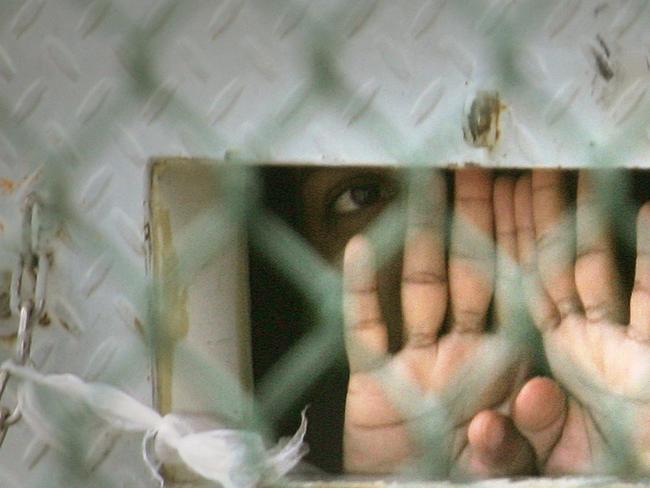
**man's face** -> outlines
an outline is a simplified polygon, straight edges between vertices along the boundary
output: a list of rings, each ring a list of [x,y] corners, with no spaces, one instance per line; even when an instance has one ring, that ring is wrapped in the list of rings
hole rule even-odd
[[[346,244],[352,236],[365,230],[370,223],[392,202],[399,196],[402,182],[395,170],[376,168],[335,168],[330,167],[308,170],[300,186],[299,197],[303,210],[303,235],[325,259],[332,263],[338,262]]]

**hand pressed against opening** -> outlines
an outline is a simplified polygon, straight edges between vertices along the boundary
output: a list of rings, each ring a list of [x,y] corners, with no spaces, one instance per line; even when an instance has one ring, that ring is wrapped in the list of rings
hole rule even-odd
[[[562,172],[539,170],[517,182],[515,197],[519,259],[526,270],[531,314],[543,337],[545,351],[556,382],[546,378],[536,378],[526,384],[516,399],[513,416],[516,425],[534,448],[540,470],[543,474],[600,473],[630,474],[650,471],[650,203],[643,206],[637,219],[637,255],[635,284],[629,305],[629,325],[623,325],[626,309],[616,268],[608,222],[599,211],[592,181],[586,172],[579,174],[576,220],[572,221],[562,189],[563,177]]]
[[[444,180],[435,170],[427,173],[425,190],[411,197],[404,251],[402,290],[404,346],[396,355],[389,355],[387,326],[381,313],[373,253],[369,242],[362,236],[353,237],[346,249],[344,263],[346,343],[351,372],[347,397],[344,433],[344,465],[349,473],[393,473],[408,463],[431,463],[420,467],[459,476],[488,476],[531,473],[534,463],[532,450],[505,415],[528,371],[526,361],[498,334],[486,331],[489,307],[494,294],[495,328],[512,320],[505,283],[514,279],[510,257],[517,253],[513,202],[514,181],[500,178],[494,184],[490,172],[474,169],[457,171],[455,177],[454,215],[448,263],[445,254],[446,190]],[[495,226],[499,253],[500,259],[495,259]],[[494,287],[495,270],[498,286]]]

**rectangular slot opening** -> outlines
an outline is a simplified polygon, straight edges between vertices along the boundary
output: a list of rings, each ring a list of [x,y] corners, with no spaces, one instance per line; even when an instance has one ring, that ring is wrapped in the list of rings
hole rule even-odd
[[[298,428],[301,410],[309,404],[309,467],[298,472],[301,479],[331,480],[331,473],[343,473],[343,433],[349,372],[343,326],[342,256],[346,245],[355,234],[366,233],[377,248],[379,310],[387,328],[386,363],[404,352],[406,342],[401,284],[409,188],[412,192],[426,170],[413,171],[389,167],[248,165],[238,166],[224,162],[176,159],[155,161],[151,166],[149,204],[150,264],[156,293],[160,335],[156,343],[156,402],[162,413],[174,412],[194,418],[197,426],[257,427],[271,438],[290,435]],[[570,237],[578,232],[602,231],[611,244],[620,292],[628,312],[621,317],[622,324],[629,321],[629,298],[633,290],[637,240],[636,219],[641,207],[650,197],[650,177],[646,171],[621,170],[594,172],[591,179],[594,215],[607,217],[602,228],[597,217],[580,214],[577,171],[567,171],[562,178],[567,225],[573,226]],[[543,337],[530,316],[521,317],[523,335],[513,331],[512,342],[517,347],[528,341],[527,355],[534,364],[526,374],[553,376],[556,365],[545,356]],[[459,182],[454,169],[441,171],[447,210],[442,229],[445,260],[452,260],[457,217],[468,219],[456,198]],[[492,299],[484,310],[482,332],[494,336],[503,325],[495,322],[499,312]],[[454,334],[453,297],[448,297],[437,338]],[[490,181],[492,199],[499,177],[514,186],[526,170],[509,169],[496,172]],[[475,366],[461,367],[449,374],[460,383],[473,370],[483,382],[490,379],[479,360]],[[497,240],[493,260],[500,260],[499,238],[496,234],[497,206],[494,200],[482,202],[492,211],[492,237]],[[629,445],[620,459],[645,462]],[[459,401],[455,409],[472,408],[472,401]],[[572,260],[583,258],[571,241]],[[431,479],[436,473],[424,471],[422,478]],[[471,228],[465,235],[480,238]],[[472,390],[448,390],[470,395]],[[465,190],[479,188],[465,182]],[[521,307],[523,298],[511,296]],[[623,432],[629,425],[615,424]],[[507,291],[521,293],[521,286]],[[441,392],[435,386],[427,394]],[[469,221],[478,213],[470,211]]]

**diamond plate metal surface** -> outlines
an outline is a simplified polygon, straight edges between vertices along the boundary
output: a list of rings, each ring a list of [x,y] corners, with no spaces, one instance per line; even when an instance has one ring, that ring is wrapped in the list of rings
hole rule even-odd
[[[18,38],[22,36],[37,20],[45,5],[45,0],[30,0],[25,2],[20,10],[18,11],[13,20],[11,30],[14,35]]]
[[[55,372],[70,372],[119,385],[149,404],[153,395],[141,329],[146,310],[138,292],[145,283],[142,234],[145,162],[152,156],[184,154],[222,159],[226,150],[246,151],[284,161],[395,163],[416,155],[433,163],[470,162],[500,166],[549,165],[581,166],[592,151],[622,139],[627,143],[618,165],[650,165],[650,130],[645,116],[649,111],[650,59],[649,10],[644,0],[607,0],[596,3],[580,0],[543,2],[498,0],[475,3],[430,0],[333,2],[329,1],[194,0],[190,3],[160,1],[6,0],[0,6],[0,269],[11,269],[18,242],[18,211],[28,188],[52,177],[51,163],[58,166],[75,215],[55,232],[48,313],[51,323],[36,330],[34,347],[50,348],[42,368]],[[88,454],[91,476],[115,477],[113,486],[154,486],[140,460],[139,439],[101,434]],[[0,455],[1,471],[21,486],[36,486],[60,467],[60,458],[23,428],[12,430]],[[497,92],[506,108],[498,142],[492,149],[471,147],[464,141],[462,127],[467,105],[479,91]],[[342,83],[337,101],[319,95],[312,85],[314,67],[326,71],[329,62]],[[641,136],[630,140],[631,128],[642,126]]]

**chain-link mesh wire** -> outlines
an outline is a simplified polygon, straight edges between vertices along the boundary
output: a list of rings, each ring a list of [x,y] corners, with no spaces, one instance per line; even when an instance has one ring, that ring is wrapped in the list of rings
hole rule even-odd
[[[298,61],[309,67],[306,78],[277,112],[258,121],[244,144],[216,168],[219,203],[198,214],[185,229],[186,237],[162,283],[141,269],[94,220],[81,211],[71,184],[84,163],[69,164],[75,157],[70,147],[82,154],[101,153],[111,142],[112,127],[127,117],[133,104],[145,104],[145,115],[153,118],[164,108],[166,121],[185,129],[198,155],[221,155],[230,137],[195,111],[204,102],[184,99],[158,77],[153,61],[165,47],[174,25],[182,25],[190,5],[161,1],[146,23],[137,23],[123,6],[109,2],[94,2],[95,12],[112,11],[103,28],[121,38],[118,56],[127,75],[116,87],[108,105],[70,136],[69,143],[56,150],[27,124],[15,120],[28,117],[30,97],[11,110],[12,100],[0,100],[2,132],[28,168],[20,173],[35,175],[24,186],[37,195],[43,212],[39,224],[52,241],[73,241],[72,254],[90,260],[100,255],[112,263],[111,282],[143,316],[143,339],[101,382],[118,384],[141,361],[130,359],[129,354],[152,358],[174,342],[165,332],[174,328],[173,317],[161,302],[167,289],[184,289],[211,259],[218,259],[231,236],[228,230],[234,224],[246,230],[250,246],[304,297],[313,324],[258,381],[251,401],[252,421],[242,426],[272,435],[274,424],[299,403],[318,378],[344,358],[341,271],[328,263],[292,227],[264,206],[264,170],[252,164],[272,162],[275,147],[296,138],[295,133],[317,112],[334,109],[366,144],[378,147],[399,165],[400,188],[418,198],[425,190],[411,183],[421,181],[422,168],[469,161],[472,149],[463,160],[454,144],[462,124],[457,111],[441,112],[422,138],[414,139],[395,123],[393,114],[373,104],[373,86],[357,91],[339,65],[354,34],[372,12],[376,2],[357,2],[313,11],[290,1],[255,2],[252,8],[273,18],[278,11],[293,12],[305,27]],[[500,103],[525,100],[528,112],[544,114],[554,122],[532,138],[540,141],[573,139],[574,154],[581,165],[609,169],[623,162],[647,162],[647,119],[643,95],[637,99],[641,111],[620,101],[614,131],[602,135],[599,123],[560,104],[573,98],[571,85],[559,96],[542,83],[534,83],[525,68],[528,58],[527,39],[570,20],[570,13],[580,2],[566,6],[565,18],[550,3],[529,1],[512,6],[510,2],[495,2],[486,15],[478,2],[425,2],[420,13],[421,31],[444,8],[454,11],[453,16],[473,18],[483,33],[483,52],[491,69],[484,88],[498,87]],[[523,349],[535,351],[542,364],[544,345],[530,318],[519,283],[506,292],[515,310],[501,347],[483,352],[493,358],[492,368],[463,368],[449,389],[434,397],[423,397],[416,388],[388,369],[378,377],[399,408],[418,418],[411,433],[427,454],[413,468],[418,477],[437,479],[449,476],[452,462],[443,446],[449,441],[449,404],[471,409],[471,400],[501,365],[501,359],[515,356]],[[91,414],[54,396],[42,400],[52,408],[47,421],[56,432],[51,437],[61,442],[54,455],[57,483],[68,486],[91,481],[94,486],[114,486],[110,472],[93,473],[84,454],[96,436],[81,426],[94,424]],[[609,440],[609,455],[603,473],[628,474],[638,459],[630,440],[637,420],[628,418],[630,405],[619,391],[610,395],[586,376],[578,382],[603,396],[597,416],[608,420],[601,433]],[[610,217],[621,255],[636,253],[634,225],[639,204],[633,197],[631,172],[601,171],[597,177],[598,211]],[[375,245],[379,266],[396,258],[402,252],[405,221],[404,198],[396,198],[365,231]],[[213,405],[213,413],[228,411],[227,403],[249,397],[234,378],[190,352],[176,358],[194,371],[200,387],[217,391],[223,404]],[[12,26],[3,25],[17,37],[44,3],[28,1]],[[14,264],[19,234],[9,227],[2,246],[2,263]],[[493,238],[470,226],[463,232],[474,247],[491,250]],[[638,18],[617,17],[618,26],[648,23],[644,1],[629,10]],[[561,164],[542,146],[531,150],[540,159],[521,162],[550,166]],[[24,194],[19,192],[6,211],[18,212]],[[605,56],[597,64],[604,78],[612,69]],[[561,225],[575,226],[572,206]],[[11,73],[11,65],[0,56],[0,73]],[[497,259],[512,261],[513,257],[496,248]],[[462,54],[452,52],[448,56],[463,64]],[[49,479],[34,480],[34,486],[48,486]],[[36,326],[33,340],[38,342],[41,330]],[[556,24],[532,21],[551,18]],[[489,151],[481,162],[490,165]],[[3,8],[9,11],[18,3],[9,3]],[[86,8],[82,1],[68,3]],[[454,220],[453,206],[447,219]]]

